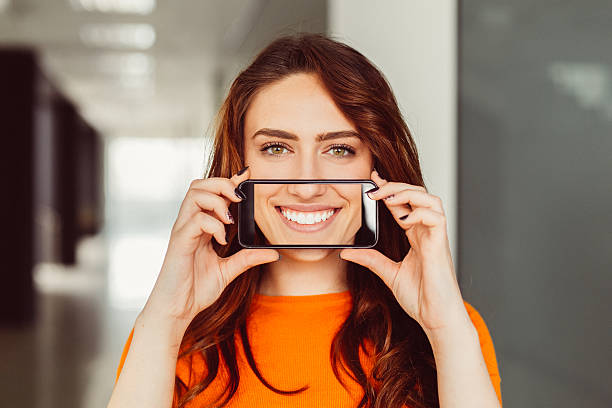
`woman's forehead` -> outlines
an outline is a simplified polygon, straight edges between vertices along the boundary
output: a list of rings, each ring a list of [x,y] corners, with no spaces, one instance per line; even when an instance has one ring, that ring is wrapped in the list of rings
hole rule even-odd
[[[247,110],[245,118],[245,137],[252,137],[255,132],[262,128],[280,129],[304,137],[315,138],[318,134],[332,130],[354,130],[353,126],[336,105],[331,97],[323,87],[313,78],[305,75],[299,76],[295,75],[283,79],[264,88],[256,94]]]

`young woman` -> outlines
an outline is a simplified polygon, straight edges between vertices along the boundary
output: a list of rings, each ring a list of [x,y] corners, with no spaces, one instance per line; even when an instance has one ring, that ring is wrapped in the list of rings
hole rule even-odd
[[[424,187],[417,151],[388,83],[374,65],[355,49],[322,35],[304,33],[275,40],[235,79],[219,114],[213,152],[206,178],[193,181],[180,208],[161,270],[152,292],[129,337],[121,359],[109,407],[301,406],[324,407],[501,407],[500,379],[491,337],[479,313],[462,298],[451,259],[443,203]],[[237,229],[232,217],[241,198],[234,188],[247,178],[372,179],[378,187],[368,193],[373,200],[383,200],[379,214],[380,237],[375,249],[242,249],[237,241]],[[332,203],[341,196],[331,186],[284,185],[277,193],[285,205]],[[291,235],[279,213],[267,219],[273,229]],[[351,214],[338,212],[338,220]]]

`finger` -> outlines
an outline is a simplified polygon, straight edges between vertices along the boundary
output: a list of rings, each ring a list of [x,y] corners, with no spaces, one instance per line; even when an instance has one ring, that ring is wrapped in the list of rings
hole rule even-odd
[[[374,181],[375,185],[375,187],[368,190],[366,192],[371,199],[375,199],[369,194],[381,189],[379,188],[388,182],[385,179],[381,178],[376,169],[373,169],[370,176],[372,181]]]
[[[223,245],[228,244],[225,237],[226,233],[224,224],[211,215],[202,212],[198,212],[186,223],[180,228],[172,232],[173,237],[170,240],[175,250],[178,250],[181,255],[189,255],[193,253],[199,245],[200,238],[204,235],[208,241],[209,236],[214,236],[217,242]]]
[[[424,225],[428,227],[442,227],[446,228],[446,217],[438,212],[434,210],[426,208],[417,208],[410,213],[405,216],[398,219],[398,223],[404,228],[409,228],[412,226],[420,224]]]
[[[236,187],[243,181],[249,178],[250,178],[250,166],[246,166],[241,174],[238,174],[239,172],[232,176],[230,179],[234,185],[234,187]]]
[[[196,179],[192,181],[190,188],[194,188],[206,190],[215,194],[223,196],[227,201],[228,205],[232,202],[239,202],[243,199],[235,193],[235,189],[240,183],[250,177],[250,170],[248,166],[243,173],[239,174],[237,173],[230,178],[218,177],[213,177],[205,179]]]
[[[190,190],[203,190],[215,194],[223,199],[227,208],[231,202],[239,202],[243,199],[237,195],[235,191],[236,186],[241,182],[247,179],[250,175],[248,167],[242,174],[236,174],[229,179],[220,177],[215,177],[204,179],[196,179],[191,182],[190,187],[180,207],[178,216],[173,229],[181,228],[196,212],[201,211],[201,207],[194,205],[194,201],[189,198]],[[225,215],[221,215],[221,219],[225,218]]]
[[[339,252],[341,258],[361,265],[369,269],[378,275],[384,281],[386,285],[392,289],[393,283],[398,270],[399,264],[390,259],[375,249],[358,249],[343,249]]]
[[[233,222],[232,218],[228,215],[229,211],[227,202],[219,195],[201,189],[191,188],[187,193],[182,207],[175,223],[176,228],[180,228],[187,222],[197,213],[203,211],[211,211],[215,214],[217,219],[227,224],[232,224]]]
[[[376,169],[373,169],[371,175],[371,179],[375,182],[378,187],[387,183],[387,180],[383,179],[379,174]]]
[[[372,191],[368,192],[368,196],[372,199],[376,200],[388,197],[389,196],[407,188],[417,191],[421,191],[426,192],[424,187],[398,182],[387,182],[379,186],[379,188]]]
[[[401,191],[402,187],[406,190],[406,186],[411,186],[404,183],[391,182],[387,182],[378,188],[370,190],[367,193],[370,198],[374,200],[379,200],[388,197],[392,197],[394,192]],[[386,200],[383,200],[393,217],[397,220],[401,216],[405,214],[407,208],[410,212],[412,209],[409,204],[403,204],[403,209],[398,206],[391,206],[386,203]]]
[[[227,280],[226,279],[227,285],[236,277],[250,268],[257,265],[277,261],[280,257],[279,252],[273,249],[254,249],[243,249],[229,257],[223,259],[221,264],[222,266],[222,272]]]
[[[398,191],[383,199],[385,203],[390,209],[393,207],[398,207],[402,209],[408,204],[410,209],[414,209],[418,207],[429,208],[435,211],[443,214],[444,212],[441,199],[437,196],[422,191],[406,188],[405,189]]]
[[[412,208],[411,204],[406,202],[392,206],[387,203],[387,201],[393,198],[395,194],[403,190],[409,189],[410,190],[426,193],[426,189],[422,186],[418,186],[405,183],[395,182],[386,182],[378,188],[369,191],[368,195],[371,199],[376,200],[384,199],[383,200],[390,212],[397,221],[399,217],[404,216],[407,210],[412,212]]]

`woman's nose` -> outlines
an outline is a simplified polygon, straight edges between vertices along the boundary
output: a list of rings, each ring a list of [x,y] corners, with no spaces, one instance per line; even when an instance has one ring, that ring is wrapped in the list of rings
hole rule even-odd
[[[288,192],[292,195],[298,197],[302,200],[310,200],[316,197],[324,194],[326,188],[327,188],[325,184],[317,183],[299,183],[297,184],[288,184]]]
[[[292,179],[324,179],[333,178],[329,174],[325,174],[324,167],[316,160],[309,157],[305,157],[296,164],[291,174]],[[326,192],[327,185],[319,183],[301,183],[297,184],[288,184],[288,192],[292,195],[298,196],[302,200],[310,200],[317,196],[322,195]]]
[[[324,164],[312,157],[308,153],[304,153],[300,160],[292,163],[292,169],[287,174],[290,178],[297,179],[321,179],[330,178],[329,174],[326,173]]]

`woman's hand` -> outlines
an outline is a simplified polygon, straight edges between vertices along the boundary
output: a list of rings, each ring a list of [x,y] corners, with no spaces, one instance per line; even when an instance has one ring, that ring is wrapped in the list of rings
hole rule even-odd
[[[229,215],[228,207],[231,202],[238,202],[242,199],[236,195],[235,190],[239,183],[248,178],[250,173],[248,169],[241,174],[236,174],[230,179],[218,177],[193,180],[180,207],[178,215],[171,232],[168,248],[157,280],[142,313],[157,319],[169,319],[188,324],[201,311],[215,302],[229,283],[240,274],[252,267],[259,264],[276,261],[280,254],[274,249],[243,249],[226,258],[219,257],[212,246],[212,236],[219,244],[227,245],[225,225],[235,222]]]
[[[423,187],[403,183],[386,181],[374,170],[371,177],[379,188],[368,195],[375,200],[382,199],[397,222],[405,231],[410,243],[411,248],[401,262],[395,262],[375,249],[348,248],[340,250],[340,257],[368,268],[378,275],[392,291],[402,308],[419,323],[428,335],[449,327],[470,323],[455,275],[447,234],[446,219],[440,198],[430,194]]]

